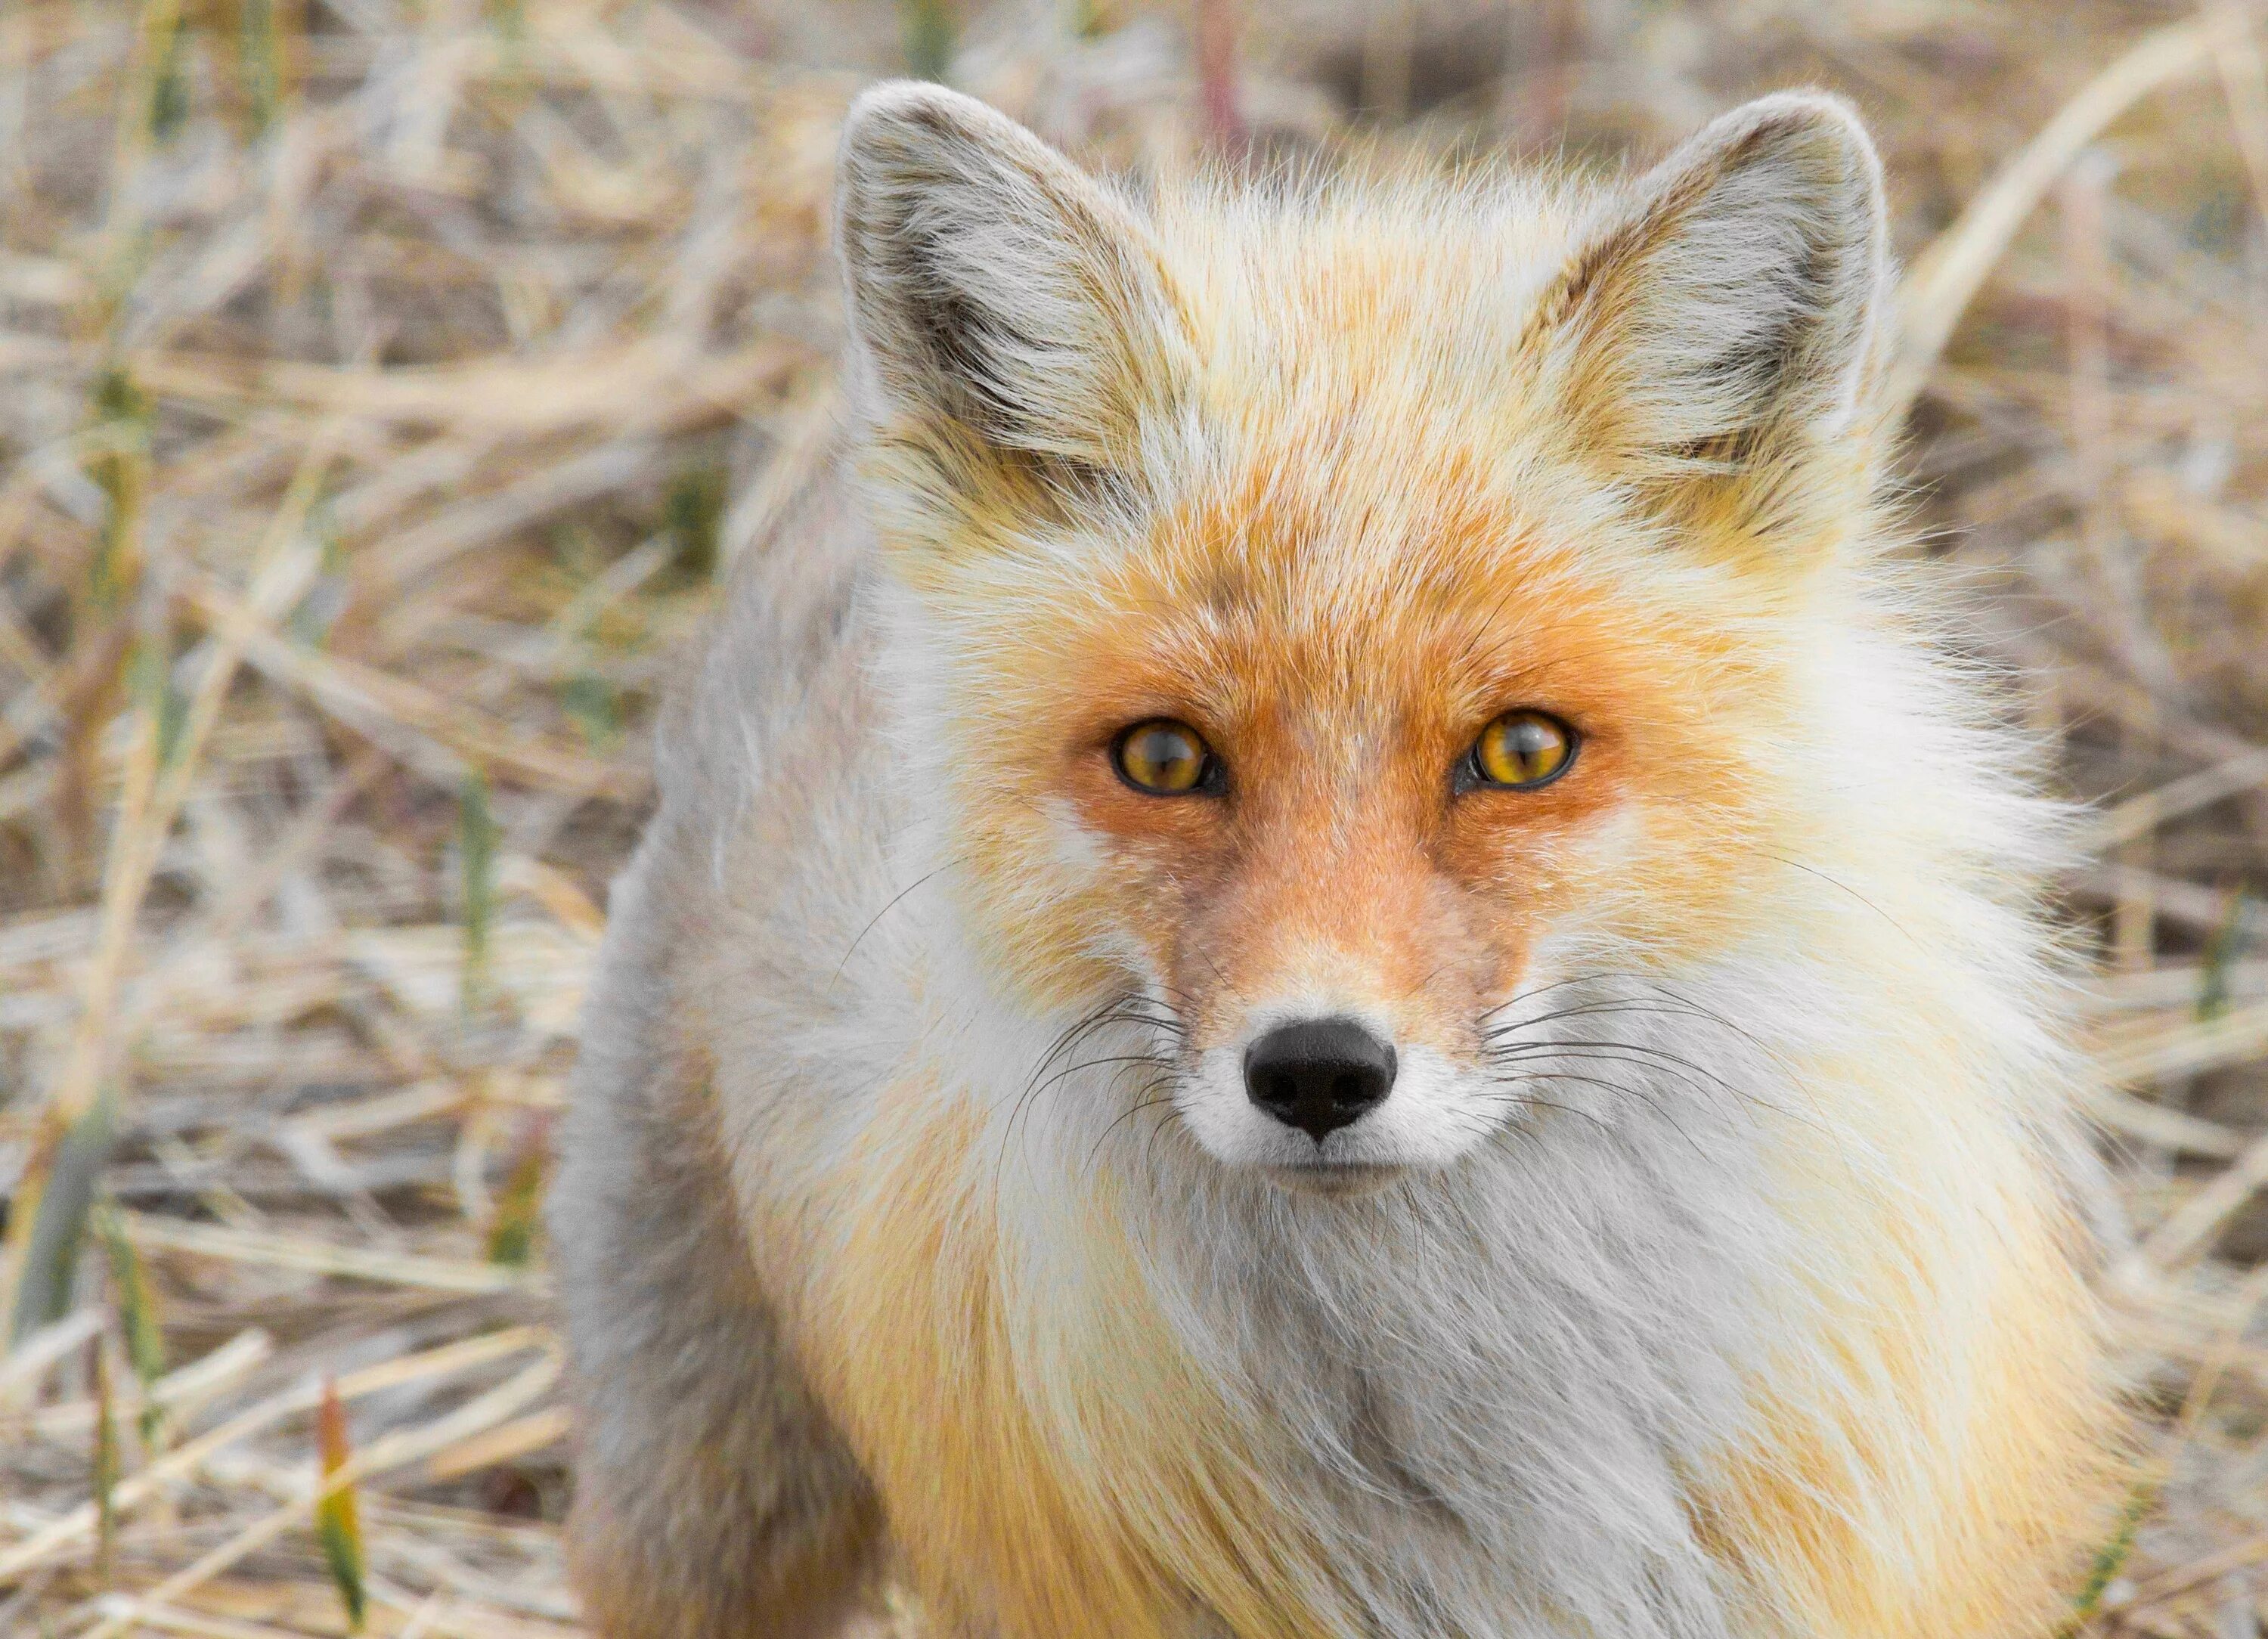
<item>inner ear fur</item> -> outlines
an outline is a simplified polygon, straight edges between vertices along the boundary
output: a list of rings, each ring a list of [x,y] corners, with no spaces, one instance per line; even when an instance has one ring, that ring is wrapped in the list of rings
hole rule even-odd
[[[1868,408],[1888,278],[1887,232],[1880,160],[1855,113],[1837,98],[1798,92],[1759,99],[1715,121],[1631,187],[1585,241],[1547,295],[1536,322],[1588,442],[1629,478],[1643,482],[1733,477],[1786,465],[1852,427]]]
[[[1146,225],[1112,194],[1020,126],[977,101],[933,85],[897,81],[869,89],[849,111],[838,169],[837,232],[853,327],[889,409],[942,419],[1003,454],[1085,467],[1114,467],[1127,456],[1143,413],[1171,389],[1187,325]]]

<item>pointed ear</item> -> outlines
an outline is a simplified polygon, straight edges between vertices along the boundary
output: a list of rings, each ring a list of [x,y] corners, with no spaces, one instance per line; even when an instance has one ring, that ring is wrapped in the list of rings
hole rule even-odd
[[[1814,92],[1764,97],[1719,118],[1637,182],[1564,270],[1538,317],[1567,394],[1589,434],[1625,475],[1643,482],[1779,467],[1850,429],[1867,407],[1889,276],[1881,165],[1858,116],[1842,100]]]
[[[1142,413],[1169,393],[1182,366],[1187,325],[1146,226],[1107,190],[1024,129],[980,102],[933,85],[897,81],[869,89],[850,108],[842,141],[837,200],[838,234],[853,326],[890,409],[954,422],[995,447],[1089,466],[1110,466],[1128,451]]]

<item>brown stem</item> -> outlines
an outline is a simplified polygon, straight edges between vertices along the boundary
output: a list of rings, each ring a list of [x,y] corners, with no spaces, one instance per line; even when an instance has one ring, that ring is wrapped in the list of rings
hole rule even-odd
[[[1248,146],[1248,133],[1240,112],[1236,68],[1235,15],[1233,0],[1194,0],[1198,79],[1207,145],[1215,154],[1240,156]]]

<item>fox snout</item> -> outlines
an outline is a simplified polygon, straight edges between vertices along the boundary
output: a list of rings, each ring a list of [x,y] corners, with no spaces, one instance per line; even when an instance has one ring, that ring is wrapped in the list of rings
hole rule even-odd
[[[1314,1018],[1278,1025],[1244,1051],[1244,1089],[1254,1103],[1287,1127],[1294,1127],[1319,1143],[1343,1127],[1350,1127],[1378,1107],[1394,1090],[1395,1055],[1393,1043],[1381,1041],[1352,1018]]]
[[[1213,1161],[1303,1193],[1359,1193],[1411,1169],[1432,1170],[1455,1162],[1511,1113],[1501,1099],[1488,1098],[1479,1069],[1440,1040],[1447,1020],[1414,1016],[1408,997],[1396,1005],[1376,995],[1349,994],[1351,986],[1309,983],[1257,1005],[1192,1021],[1200,1042],[1174,1081],[1174,1102],[1179,1121]]]

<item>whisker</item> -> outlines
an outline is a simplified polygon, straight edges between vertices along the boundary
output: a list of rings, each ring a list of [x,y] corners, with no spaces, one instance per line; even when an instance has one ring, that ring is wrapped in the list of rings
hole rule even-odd
[[[945,871],[965,862],[970,856],[965,854],[947,860],[921,876],[895,894],[868,921],[853,939],[829,980],[828,988],[830,991],[842,976],[857,949],[887,914],[917,889]]]
[[[1555,1011],[1485,1028],[1482,1033],[1484,1041],[1507,1038],[1568,1018],[1592,1017],[1644,1016],[1719,1021],[1710,1011],[1682,1004],[1665,1005],[1658,1002],[1628,999],[1599,1001],[1561,1009]]]
[[[1764,856],[1789,868],[1801,871],[1846,894],[1881,918],[1918,949],[1926,949],[1922,941],[1874,901],[1826,871],[1777,854],[1766,853]]]
[[[1712,1071],[1677,1054],[1643,1043],[1621,1040],[1565,1040],[1508,1044],[1492,1047],[1483,1056],[1486,1062],[1516,1062],[1566,1053],[1570,1057],[1586,1052],[1631,1063],[1646,1062],[1669,1065],[1700,1078],[1732,1097],[1746,1099],[1750,1096]]]
[[[1145,1066],[1168,1078],[1178,1067],[1173,1057],[1160,1052],[1133,1052],[1105,1055],[1064,1064],[1091,1036],[1115,1025],[1127,1025],[1149,1029],[1175,1043],[1186,1043],[1188,1027],[1162,1003],[1137,991],[1130,990],[1110,996],[1063,1029],[1037,1060],[1024,1088],[1020,1090],[1003,1126],[995,1163],[996,1174],[1005,1166],[1006,1157],[1041,1097],[1071,1075],[1115,1064],[1113,1082],[1136,1066]]]
[[[1087,1166],[1091,1172],[1103,1146],[1120,1126],[1145,1111],[1161,1107],[1170,1107],[1173,1102],[1171,1096],[1167,1095],[1142,1099],[1130,1106],[1110,1122],[1097,1139],[1087,1159]]]
[[[1250,1003],[1227,980],[1210,954],[1201,951],[1199,953],[1224,990],[1241,1003],[1248,1006]]]
[[[1616,971],[1565,978],[1518,994],[1483,1013],[1478,1023],[1484,1033],[1531,1027],[1561,1015],[1553,1014],[1517,1023],[1493,1025],[1489,1021],[1521,1003],[1572,986],[1625,982],[1641,985],[1653,993],[1652,997],[1608,996],[1565,1011],[1572,1014],[1586,1007],[1626,1005],[1637,1010],[1654,1006],[1666,1016],[1692,1017],[1708,1020],[1771,1055],[1777,1050],[1738,1022],[1670,987],[1667,982],[1651,975]],[[1671,1005],[1664,1007],[1656,998],[1666,998]]]
[[[1638,1098],[1657,1112],[1700,1158],[1708,1160],[1708,1154],[1671,1111],[1645,1091],[1602,1078],[1570,1072],[1549,1072],[1505,1079],[1499,1084],[1513,1090],[1538,1083],[1548,1084],[1559,1082],[1594,1087],[1614,1094]],[[1587,1120],[1611,1135],[1614,1127],[1592,1113],[1537,1099],[1522,1091],[1511,1093],[1525,1106],[1550,1109]]]

